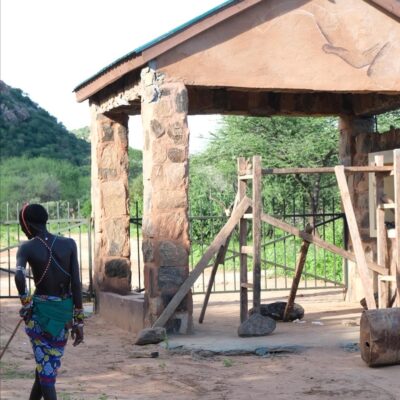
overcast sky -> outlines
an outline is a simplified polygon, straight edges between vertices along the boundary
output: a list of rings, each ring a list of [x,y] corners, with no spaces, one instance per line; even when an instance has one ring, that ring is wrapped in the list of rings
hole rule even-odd
[[[52,114],[69,129],[79,128],[90,124],[89,106],[87,102],[78,104],[72,91],[77,85],[128,52],[223,2],[223,0],[0,0],[1,8],[0,78],[12,87],[18,87],[28,94],[33,100]],[[206,136],[209,130],[215,129],[216,117],[190,117],[189,122],[191,133],[191,152],[201,149],[206,141],[199,136]],[[131,145],[141,148],[141,143],[137,135],[140,125],[139,118],[130,118]],[[135,131],[135,140],[132,140]]]

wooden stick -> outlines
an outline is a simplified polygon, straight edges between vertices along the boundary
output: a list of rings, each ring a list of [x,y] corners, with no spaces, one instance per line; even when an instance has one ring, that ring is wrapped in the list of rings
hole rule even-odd
[[[335,166],[335,173],[337,180],[346,217],[353,246],[356,259],[356,263],[364,290],[367,304],[369,310],[376,309],[376,303],[374,297],[373,289],[371,280],[368,274],[368,268],[365,253],[362,244],[353,207],[351,201],[350,195],[343,166]]]
[[[199,323],[203,322],[206,310],[214,283],[216,274],[218,269],[219,264],[224,264],[227,251],[231,237],[231,235],[229,235],[226,241],[220,248],[215,259],[212,269],[208,285],[199,319]],[[236,209],[239,201],[239,193],[237,193],[235,199],[232,211]]]
[[[387,267],[386,260],[387,262],[387,233],[385,225],[385,211],[382,207],[382,200],[384,193],[384,179],[381,173],[375,173],[376,203],[376,220],[377,242],[377,263]],[[389,301],[389,283],[384,281],[379,281],[377,272],[373,272],[373,283],[374,293],[378,292],[378,298],[379,308],[386,308]],[[377,166],[384,166],[384,158],[381,154],[374,157],[376,167]]]
[[[394,168],[394,184],[395,206],[395,245],[396,249],[394,254],[396,269],[396,285],[397,301],[397,305],[400,306],[400,149],[396,149],[393,154]]]
[[[202,308],[199,318],[199,323],[203,323],[204,318],[206,310],[208,304],[215,278],[219,265],[224,263],[225,258],[226,254],[228,248],[231,235],[227,239],[226,243],[220,247],[214,262],[209,280],[209,281]]]
[[[261,194],[262,188],[262,184],[261,179],[262,175],[261,168],[261,156],[253,156],[253,181],[252,183],[253,209],[252,231],[253,235],[253,309],[255,313],[260,313],[261,305],[261,224],[262,202]]]
[[[331,173],[335,173],[335,167],[321,167],[317,168],[266,168],[262,169],[262,175],[273,174],[312,174]],[[344,173],[359,173],[363,172],[365,173],[382,172],[391,173],[394,167],[388,166],[349,166],[344,168]]]
[[[310,243],[309,241],[303,240],[299,254],[296,264],[295,275],[293,279],[292,285],[287,304],[286,305],[283,317],[283,321],[287,321],[292,310],[297,292],[298,287],[301,277],[305,263]],[[313,231],[313,227],[308,223],[304,231],[309,234]]]
[[[11,336],[4,347],[0,355],[0,360],[1,360],[7,349],[14,337],[19,327],[23,321],[23,319],[21,319],[17,324],[12,333]]]
[[[269,215],[263,213],[261,218],[264,222],[274,226],[287,232],[291,234],[299,237],[307,241],[332,252],[351,261],[356,262],[355,255],[351,252],[347,251],[321,239],[313,234],[309,234],[303,231],[301,231],[297,228],[284,222],[277,219]],[[378,272],[383,275],[387,275],[388,271],[387,269],[382,267],[371,261],[367,261],[367,264],[370,269]]]
[[[247,254],[241,250],[247,245],[247,229],[248,223],[244,216],[240,219],[239,226],[239,237],[240,259],[240,321],[243,322],[247,319],[248,315],[248,289],[246,285],[248,281],[247,261],[248,259]],[[247,181],[240,178],[240,176],[245,174],[247,172],[247,164],[246,159],[242,157],[238,159],[237,163],[238,175],[239,175],[238,182],[238,188],[239,200],[242,200],[246,196],[247,188]]]
[[[251,205],[251,200],[245,196],[240,202],[236,210],[233,211],[231,216],[227,222],[217,235],[195,267],[180,287],[159,317],[152,326],[154,327],[162,327],[166,324],[197,279],[208,265],[209,262],[215,254],[225,242],[243,215]]]

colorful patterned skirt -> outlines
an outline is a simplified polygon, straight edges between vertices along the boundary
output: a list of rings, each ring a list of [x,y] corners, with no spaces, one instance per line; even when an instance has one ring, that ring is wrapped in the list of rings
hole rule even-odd
[[[39,322],[39,315],[35,314],[35,309],[31,320],[26,325],[25,330],[31,342],[36,363],[36,367],[39,377],[41,385],[46,386],[53,386],[56,380],[57,372],[61,364],[61,358],[64,353],[65,346],[67,342],[69,331],[65,328],[60,329],[55,337],[53,335],[43,329]]]

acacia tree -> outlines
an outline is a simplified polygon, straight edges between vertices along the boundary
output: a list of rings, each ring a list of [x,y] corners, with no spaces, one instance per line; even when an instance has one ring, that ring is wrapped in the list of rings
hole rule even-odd
[[[338,161],[338,142],[339,136],[336,118],[317,118],[273,117],[269,118],[249,117],[234,117],[224,117],[218,130],[214,133],[208,146],[203,153],[194,158],[192,175],[202,175],[201,185],[214,193],[214,197],[218,197],[223,200],[232,197],[231,193],[235,190],[230,184],[221,185],[221,179],[225,182],[236,182],[236,157],[250,157],[254,155],[261,155],[263,167],[279,168],[288,167],[316,167],[337,165]],[[329,174],[266,176],[263,195],[268,198],[273,197],[280,201],[290,197],[301,198],[306,195],[309,200],[311,211],[316,213],[321,197],[329,198],[336,195],[336,184],[333,176]],[[206,170],[211,170],[212,174],[205,174]]]

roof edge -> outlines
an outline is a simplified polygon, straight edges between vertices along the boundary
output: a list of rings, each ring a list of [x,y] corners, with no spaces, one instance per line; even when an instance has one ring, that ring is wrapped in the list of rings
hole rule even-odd
[[[87,84],[114,67],[130,58],[137,56],[145,50],[173,36],[178,34],[182,31],[198,22],[227,7],[243,0],[227,0],[222,3],[203,13],[191,19],[171,30],[155,38],[136,48],[130,52],[119,58],[110,64],[104,67],[91,77],[90,77],[79,84],[73,89],[74,93]]]
[[[161,36],[141,46],[110,64],[91,77],[80,84],[72,91],[76,93],[77,102],[81,102],[89,98],[105,87],[114,82],[126,74],[143,65],[152,59],[196,35],[239,13],[259,3],[264,0],[227,0],[214,8],[194,18]]]

